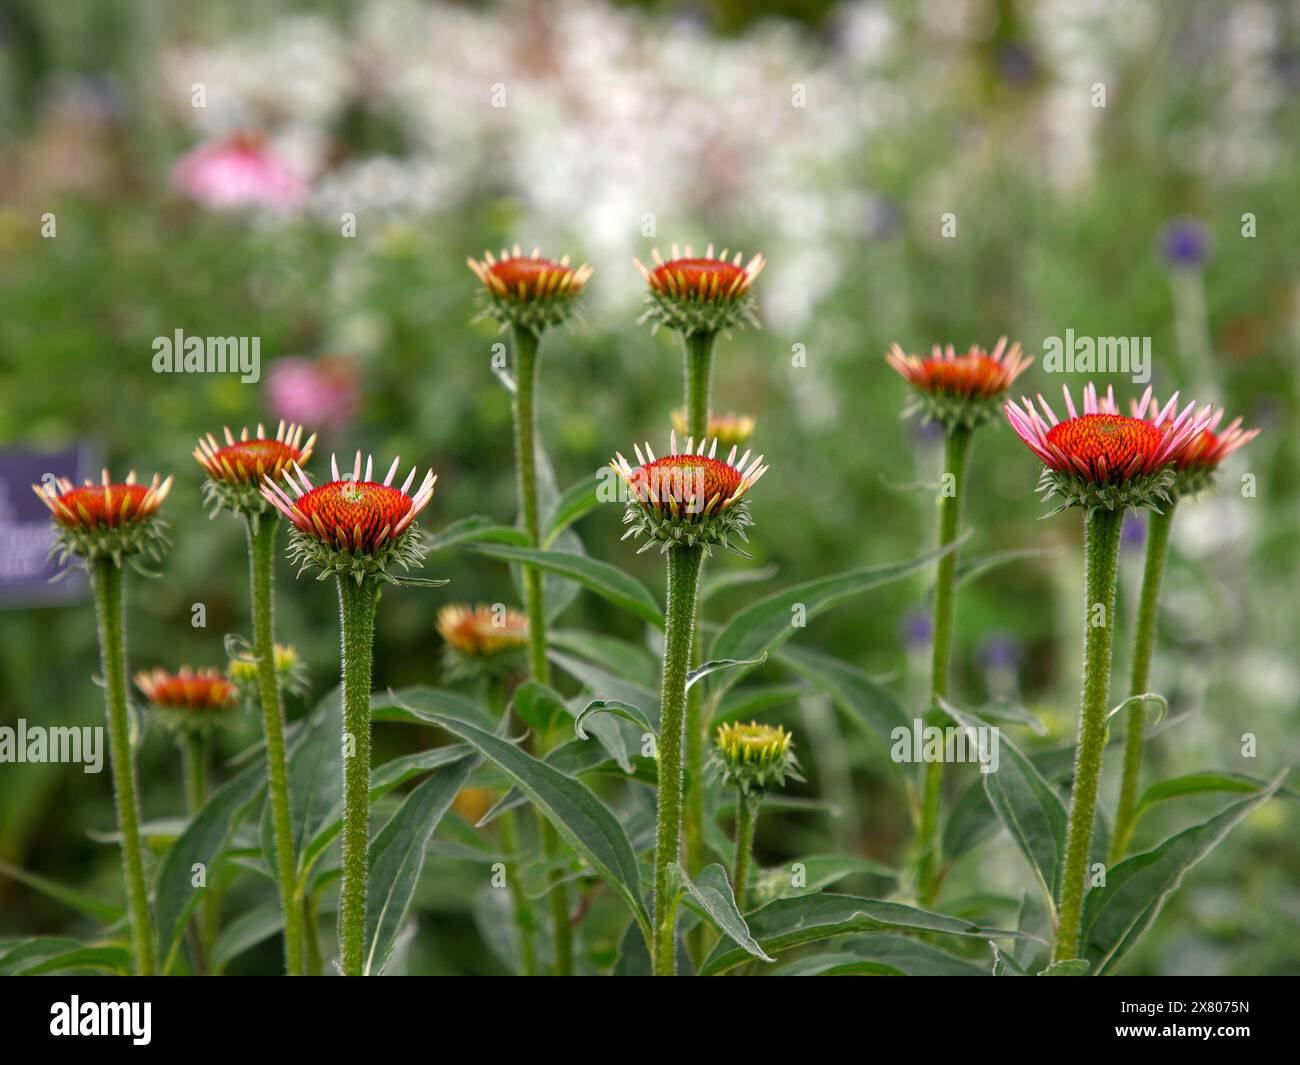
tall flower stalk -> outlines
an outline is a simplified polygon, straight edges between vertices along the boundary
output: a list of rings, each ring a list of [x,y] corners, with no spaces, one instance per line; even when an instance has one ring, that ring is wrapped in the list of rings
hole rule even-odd
[[[1039,487],[1045,498],[1061,500],[1052,514],[1076,506],[1084,511],[1084,647],[1080,715],[1053,958],[1058,961],[1075,958],[1080,952],[1080,927],[1106,734],[1115,609],[1116,572],[1124,512],[1133,507],[1157,509],[1170,503],[1177,464],[1211,420],[1211,410],[1190,404],[1163,428],[1144,420],[1114,413],[1113,395],[1100,404],[1094,386],[1085,388],[1082,415],[1078,414],[1068,389],[1064,391],[1069,417],[1060,422],[1040,394],[1041,415],[1027,397],[1020,406],[1009,402],[1004,409],[1011,426],[1043,464]]]
[[[210,434],[200,440],[193,454],[209,476],[203,490],[214,515],[224,507],[240,517],[245,527],[249,556],[252,651],[265,745],[272,832],[276,863],[275,874],[284,922],[285,971],[289,975],[303,975],[305,962],[302,904],[297,881],[298,858],[294,845],[284,737],[285,721],[275,662],[273,569],[275,541],[279,530],[278,513],[261,493],[262,479],[281,477],[291,466],[299,468],[311,458],[316,435],[303,442],[303,427],[280,421],[274,438],[268,438],[261,424],[252,436],[246,426],[237,439],[227,427],[224,446]]]
[[[1216,433],[1224,412],[1221,408],[1200,435],[1191,442],[1176,466],[1175,480],[1170,490],[1170,501],[1162,511],[1152,513],[1148,522],[1146,554],[1135,628],[1129,693],[1136,697],[1149,691],[1149,673],[1153,655],[1160,592],[1176,505],[1182,498],[1196,494],[1210,487],[1221,461],[1258,435],[1258,429],[1244,430],[1239,417],[1224,430]],[[1108,861],[1113,865],[1126,855],[1136,820],[1145,729],[1145,706],[1137,701],[1127,711],[1122,777],[1118,808]],[[1149,388],[1140,401],[1132,403],[1132,417],[1148,420],[1159,429],[1167,426],[1177,410],[1177,393],[1162,407],[1152,396]]]
[[[122,842],[122,860],[136,975],[152,975],[155,968],[154,945],[140,834],[140,806],[128,717],[126,685],[127,670],[124,607],[124,564],[138,565],[142,554],[158,561],[167,542],[164,523],[156,515],[171,488],[172,477],[160,483],[156,475],[149,486],[138,484],[133,471],[123,483],[114,483],[104,469],[101,484],[76,486],[66,479],[32,488],[52,513],[57,535],[51,550],[63,562],[74,556],[80,559],[90,577],[96,605],[116,817]]]
[[[695,257],[689,244],[681,255],[675,244],[666,262],[657,248],[652,250],[653,268],[633,260],[647,286],[647,305],[640,321],[651,323],[653,331],[663,325],[681,334],[684,348],[684,408],[676,429],[695,441],[709,439],[734,445],[743,444],[753,430],[753,420],[737,419],[723,427],[734,431],[730,434],[717,433],[711,415],[711,383],[714,349],[719,333],[758,323],[752,285],[766,264],[762,254],[752,256],[746,264],[740,251],[729,257],[728,248],[715,256],[712,243],[702,257]],[[697,686],[688,691],[685,727],[685,760],[688,777],[685,824],[687,868],[694,873],[704,862],[704,798],[703,779],[708,723],[702,719],[701,689]],[[694,618],[690,668],[700,664],[701,657],[699,617]]]
[[[679,453],[674,432],[669,454],[657,460],[647,443],[644,455],[639,446],[634,450],[639,464],[634,469],[620,453],[610,465],[627,486],[629,496],[623,522],[629,526],[624,538],[645,537],[641,552],[658,545],[666,561],[665,645],[662,668],[660,725],[657,752],[657,818],[654,860],[654,910],[652,930],[652,967],[654,975],[675,975],[676,896],[670,891],[670,867],[680,856],[683,794],[683,751],[687,684],[696,620],[701,563],[715,544],[731,549],[730,537],[747,538],[745,530],[751,523],[745,494],[766,471],[761,455],[751,460],[748,452],[736,463],[736,447],[725,462],[715,459],[716,443],[688,441],[685,451]]]
[[[370,726],[374,626],[381,589],[385,583],[433,586],[446,583],[396,575],[395,569],[409,570],[421,564],[426,550],[415,520],[432,498],[436,478],[430,469],[413,495],[408,494],[417,472],[414,467],[400,488],[392,484],[400,459],[395,459],[382,483],[373,480],[373,458],[366,459],[364,474],[359,450],[350,477],[340,476],[336,458],[331,461],[332,480],[314,487],[296,463],[282,475],[289,492],[266,476],[261,489],[264,498],[291,522],[289,554],[301,569],[318,569],[318,579],[336,578],[340,607],[343,778],[342,871],[338,921],[341,971],[345,975],[363,975],[364,969],[371,753]]]
[[[1003,336],[990,353],[976,346],[959,356],[951,344],[943,349],[936,344],[928,358],[907,354],[895,343],[885,359],[915,389],[907,410],[942,426],[945,434],[944,459],[939,500],[939,548],[949,547],[960,535],[974,431],[993,418],[1006,391],[1033,360],[1022,353],[1018,343],[1009,346]],[[933,636],[927,723],[935,725],[942,716],[941,701],[948,696],[954,625],[958,551],[946,552],[938,562],[933,600]],[[943,762],[935,759],[922,764],[918,783],[917,848],[917,896],[924,905],[933,903],[941,882],[940,834]]]
[[[517,487],[521,520],[530,548],[541,547],[540,509],[538,497],[536,403],[540,339],[547,328],[569,321],[578,310],[578,298],[593,271],[587,264],[571,269],[567,256],[557,262],[542,257],[538,248],[525,258],[517,244],[512,251],[503,250],[498,258],[486,252],[483,260],[468,259],[468,265],[483,285],[481,317],[493,318],[511,333],[514,357],[514,390],[513,413]],[[543,571],[527,564],[523,570],[525,607],[528,619],[530,676],[538,683],[549,684]],[[573,974],[572,941],[567,890],[558,869],[553,873],[549,895],[557,976]],[[549,821],[542,820],[541,830],[544,852],[549,859],[559,853],[559,836]]]

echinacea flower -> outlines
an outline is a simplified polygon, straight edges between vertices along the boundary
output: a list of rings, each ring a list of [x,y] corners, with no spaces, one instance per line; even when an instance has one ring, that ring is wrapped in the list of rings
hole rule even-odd
[[[382,483],[372,481],[373,456],[367,458],[363,475],[361,451],[357,452],[351,477],[341,477],[335,456],[331,458],[332,481],[314,487],[295,461],[283,474],[289,493],[268,477],[262,481],[262,493],[292,524],[290,554],[301,570],[313,566],[321,570],[318,579],[324,580],[332,573],[353,578],[359,584],[368,577],[395,584],[399,581],[390,571],[394,564],[407,570],[419,564],[426,552],[414,520],[431,500],[437,478],[429,469],[414,495],[407,494],[417,473],[413,467],[400,489],[392,484],[401,457],[395,459]]]
[[[1004,394],[1033,361],[1033,357],[1023,354],[1018,342],[1007,346],[1007,337],[1001,337],[990,353],[975,345],[959,356],[951,344],[945,348],[935,345],[928,357],[908,354],[895,342],[885,357],[890,366],[914,388],[914,396],[907,413],[920,412],[926,420],[941,424],[949,431],[958,428],[973,430],[995,415]]]
[[[485,251],[483,260],[467,259],[468,265],[482,283],[484,304],[481,317],[491,317],[503,325],[524,329],[539,335],[548,327],[567,321],[577,308],[577,298],[594,271],[587,263],[572,269],[567,255],[557,262],[542,257],[538,248],[525,258],[517,243],[512,251],[502,250],[500,259]]]
[[[1171,500],[1175,468],[1214,416],[1209,405],[1197,412],[1194,401],[1160,428],[1148,420],[1125,416],[1114,411],[1113,397],[1101,403],[1091,382],[1083,392],[1083,414],[1078,413],[1067,386],[1063,390],[1069,417],[1061,422],[1040,394],[1038,400],[1042,415],[1026,396],[1019,405],[1009,401],[1003,409],[1015,432],[1045,465],[1039,485],[1045,500],[1058,495],[1063,502],[1052,514],[1071,506],[1117,510],[1141,506],[1157,507]]]
[[[1218,426],[1225,414],[1225,408],[1219,408],[1207,424],[1187,445],[1176,462],[1173,491],[1178,496],[1193,495],[1209,487],[1219,466],[1226,457],[1252,440],[1260,433],[1259,429],[1244,430],[1241,417],[1236,418],[1223,431],[1218,431]],[[1141,399],[1131,402],[1132,417],[1148,421],[1161,430],[1172,425],[1179,396],[1177,392],[1162,407],[1148,388]],[[1114,410],[1113,395],[1102,403]]]
[[[306,670],[296,650],[291,646],[274,643],[272,656],[279,689],[301,695],[307,688]],[[236,652],[227,665],[226,674],[239,690],[241,697],[251,703],[259,699],[259,667],[257,659],[250,654]]]
[[[518,652],[528,644],[529,628],[527,616],[522,611],[496,606],[453,603],[441,607],[437,614],[436,627],[446,644],[448,671],[455,675],[469,676],[495,671],[512,663]]]
[[[665,325],[687,337],[700,333],[714,334],[747,324],[758,325],[750,288],[766,264],[762,254],[755,254],[742,266],[743,256],[739,251],[729,260],[727,248],[715,257],[712,243],[702,257],[695,257],[689,244],[682,255],[674,243],[671,258],[664,262],[657,248],[651,250],[655,265],[650,269],[634,258],[634,263],[648,286],[648,305],[640,320],[651,322],[653,330]]]
[[[110,558],[119,566],[129,557],[146,553],[156,560],[167,543],[164,522],[157,517],[158,509],[169,493],[172,485],[171,475],[161,482],[156,474],[148,486],[138,484],[133,470],[122,483],[113,483],[106,468],[98,485],[88,481],[77,487],[68,479],[59,479],[53,484],[33,485],[33,490],[51,511],[58,533],[52,552],[59,552],[61,563],[74,554],[89,563],[101,558]]]
[[[792,749],[792,735],[783,728],[752,721],[748,724],[736,722],[720,725],[717,730],[712,757],[713,767],[725,784],[739,788],[743,794],[762,793],[774,786],[783,786],[787,778],[802,780],[797,760]]]
[[[199,146],[181,158],[173,167],[171,178],[173,185],[187,197],[209,208],[227,210],[257,207],[284,212],[298,207],[307,197],[308,185],[299,174],[272,151],[263,135],[255,132],[240,132],[228,137]]]
[[[736,446],[746,443],[752,435],[756,426],[756,420],[753,416],[731,413],[723,415],[710,415],[705,436],[715,440],[723,447]],[[688,435],[686,410],[682,409],[672,411],[672,421],[674,429],[678,434]]]
[[[160,668],[138,673],[134,678],[136,686],[144,695],[150,708],[160,712],[158,719],[173,731],[204,733],[227,721],[226,714],[238,706],[239,700],[236,685],[216,668],[194,670],[184,665],[175,674]]]
[[[262,478],[278,479],[291,464],[303,465],[309,460],[316,440],[315,433],[303,444],[303,427],[281,421],[273,439],[267,438],[263,424],[259,424],[253,438],[245,426],[237,439],[228,427],[224,429],[226,443],[223,447],[210,432],[201,440],[192,454],[209,475],[204,487],[205,496],[213,505],[213,513],[224,507],[241,514],[254,515],[270,512],[271,507],[261,492]]]
[[[657,459],[647,442],[644,455],[639,445],[634,449],[639,465],[634,469],[619,452],[610,465],[627,486],[630,494],[623,522],[631,526],[622,539],[645,535],[648,541],[639,549],[644,552],[658,540],[664,552],[675,543],[690,547],[700,544],[708,554],[714,543],[735,551],[728,538],[734,534],[747,541],[744,529],[752,524],[745,495],[767,470],[760,455],[751,461],[749,450],[736,462],[737,447],[733,446],[726,461],[716,459],[717,441],[701,440],[697,448],[689,439],[685,451],[678,453],[675,431],[670,437],[670,454]]]

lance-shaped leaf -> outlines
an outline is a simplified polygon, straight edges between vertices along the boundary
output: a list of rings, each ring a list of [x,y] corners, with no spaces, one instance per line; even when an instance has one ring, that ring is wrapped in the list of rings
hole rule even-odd
[[[486,542],[525,546],[528,542],[527,535],[521,530],[497,524],[485,516],[475,515],[453,522],[435,534],[425,536],[424,545],[429,555],[453,546]]]
[[[765,953],[751,934],[744,918],[739,912],[731,885],[723,867],[716,863],[708,865],[692,880],[679,863],[671,863],[670,874],[676,891],[685,892],[688,897],[687,905],[701,913],[716,929],[749,955],[770,962],[774,960]]]
[[[575,732],[579,739],[585,740],[589,737],[583,726],[583,722],[592,715],[601,712],[613,714],[630,721],[642,729],[643,733],[648,733],[657,737],[657,728],[638,707],[621,701],[600,699],[590,702],[575,719],[574,724]]]
[[[766,661],[767,655],[766,652],[751,659],[718,659],[705,662],[689,672],[686,685],[687,690],[710,675],[727,670],[743,667],[753,667],[761,664]]]
[[[890,689],[855,666],[827,654],[803,648],[785,647],[778,656],[778,661],[826,693],[845,716],[862,729],[878,744],[887,749],[893,742],[893,731],[897,728],[911,729],[912,722],[898,698]],[[897,767],[901,769],[900,763],[890,762]]]
[[[571,525],[596,508],[601,502],[598,492],[606,478],[606,470],[591,475],[567,489],[555,500],[554,507],[546,522],[547,527],[541,545],[543,549],[549,549],[560,535]]]

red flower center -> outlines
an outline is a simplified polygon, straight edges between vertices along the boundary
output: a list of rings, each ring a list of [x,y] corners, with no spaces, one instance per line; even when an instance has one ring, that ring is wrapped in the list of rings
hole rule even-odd
[[[413,504],[413,500],[397,488],[373,482],[335,481],[314,488],[296,501],[296,506],[321,536],[347,549],[369,551],[385,542],[396,526],[409,512]]]
[[[540,295],[552,295],[558,280],[574,272],[568,267],[552,260],[531,258],[511,258],[495,262],[489,268],[491,274],[503,282],[511,296],[527,299]]]
[[[964,354],[951,359],[927,357],[920,363],[919,380],[914,382],[924,390],[934,392],[946,392],[967,396],[975,395],[986,396],[1001,392],[1006,386],[1006,368],[985,354]]]
[[[56,520],[67,526],[88,526],[101,525],[112,527],[135,518],[148,492],[148,487],[137,484],[113,484],[106,487],[88,485],[73,488],[62,495],[58,501],[78,519],[71,521],[55,510]]]
[[[183,673],[167,674],[157,673],[143,678],[139,683],[151,703],[161,707],[197,710],[210,710],[227,708],[236,701],[236,690],[232,682],[217,673]]]
[[[657,291],[682,296],[695,296],[699,298],[712,300],[720,294],[727,298],[743,287],[748,275],[743,268],[725,260],[702,258],[682,258],[663,263],[654,269],[650,276],[651,287]]]
[[[671,499],[685,509],[688,514],[700,514],[716,495],[720,504],[731,498],[739,488],[742,478],[741,472],[724,462],[702,456],[686,455],[671,455],[660,458],[637,469],[632,475],[631,488],[641,501],[655,506],[655,499],[665,506]]]
[[[260,481],[264,474],[274,477],[291,463],[301,461],[301,451],[280,440],[268,439],[251,439],[230,444],[218,450],[213,458],[216,468],[224,472],[228,470],[231,477],[245,482]]]
[[[1116,414],[1086,414],[1054,425],[1047,433],[1047,441],[1059,449],[1078,467],[1085,468],[1096,481],[1120,480],[1146,467],[1160,447],[1164,432],[1147,421]]]

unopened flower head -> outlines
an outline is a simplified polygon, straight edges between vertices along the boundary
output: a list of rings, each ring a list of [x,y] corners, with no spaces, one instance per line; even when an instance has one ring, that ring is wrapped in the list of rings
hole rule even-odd
[[[647,307],[639,321],[652,323],[653,330],[665,325],[687,337],[697,333],[717,333],[748,324],[758,325],[751,288],[766,262],[761,254],[754,255],[743,265],[743,254],[737,251],[731,259],[727,248],[716,257],[711,243],[702,257],[695,257],[689,244],[682,255],[674,244],[671,259],[664,261],[657,248],[652,250],[654,266],[648,267],[633,259],[648,287]]]
[[[446,665],[451,675],[463,677],[502,673],[522,664],[520,652],[528,643],[528,618],[523,612],[499,605],[476,605],[454,603],[443,606],[438,612],[436,626],[446,645]]]
[[[746,795],[753,793],[761,794],[774,786],[783,786],[787,778],[802,780],[797,760],[792,749],[792,735],[782,727],[759,724],[752,721],[748,724],[736,722],[720,725],[717,730],[711,760],[713,768],[725,784],[737,787]]]
[[[706,437],[716,440],[721,447],[737,446],[746,443],[752,435],[756,426],[756,419],[749,415],[729,413],[729,414],[709,416]],[[688,431],[687,415],[684,409],[677,409],[672,412],[673,429],[679,434],[686,435]]]
[[[165,533],[165,523],[156,516],[160,506],[170,492],[172,481],[170,476],[161,482],[156,474],[148,486],[138,483],[133,470],[122,483],[113,483],[106,468],[98,485],[88,480],[81,486],[74,486],[69,479],[60,479],[52,484],[33,485],[33,489],[50,510],[57,528],[57,536],[50,553],[58,553],[61,563],[73,554],[89,562],[108,557],[120,567],[125,559],[144,553],[157,561],[168,542]]]
[[[1033,361],[1033,356],[1023,354],[1018,342],[1007,346],[1007,338],[1001,337],[991,352],[974,345],[964,354],[958,355],[951,344],[945,348],[935,345],[928,357],[906,354],[896,342],[884,358],[915,389],[907,413],[918,412],[926,419],[940,424],[950,431],[957,428],[974,429],[995,415],[1007,390]]]
[[[1176,463],[1173,493],[1177,497],[1193,495],[1211,486],[1217,469],[1226,457],[1255,438],[1260,429],[1243,430],[1241,417],[1236,418],[1223,430],[1217,429],[1225,414],[1225,408],[1219,408],[1199,434],[1190,441]],[[1141,398],[1130,403],[1133,417],[1146,420],[1162,430],[1172,425],[1177,409],[1179,394],[1175,393],[1162,407],[1148,388]],[[1102,405],[1114,410],[1114,399],[1112,394]]]
[[[144,694],[150,708],[158,712],[158,720],[173,731],[204,732],[229,721],[229,712],[239,705],[238,691],[235,684],[215,668],[196,670],[182,667],[175,673],[160,669],[138,673],[135,678],[136,687]]]
[[[301,205],[307,198],[310,189],[302,177],[273,151],[262,134],[255,131],[244,131],[197,147],[178,161],[173,168],[171,178],[173,185],[186,196],[204,206],[219,210],[262,208],[280,212],[289,211]]]
[[[610,465],[630,490],[624,521],[629,527],[623,538],[646,536],[641,552],[658,542],[664,552],[673,544],[702,545],[708,554],[715,543],[741,554],[728,540],[733,535],[747,541],[745,529],[752,524],[745,495],[767,470],[762,455],[752,459],[748,450],[737,462],[734,445],[725,461],[716,459],[717,441],[702,440],[697,447],[691,439],[683,452],[678,453],[676,433],[671,434],[670,454],[657,459],[648,444],[633,448],[639,464],[634,469],[620,453]]]
[[[273,648],[273,659],[277,682],[281,690],[300,695],[307,689],[306,670],[294,647],[276,643]],[[239,690],[241,696],[250,703],[255,703],[259,698],[259,668],[257,659],[250,652],[236,652],[228,662],[226,674]]]
[[[578,298],[594,269],[586,264],[576,268],[571,267],[567,256],[558,261],[543,258],[537,248],[526,258],[517,244],[512,251],[502,250],[499,259],[487,251],[482,260],[468,259],[468,265],[483,284],[483,317],[492,317],[503,325],[526,329],[540,335],[546,328],[566,322],[577,310]]]
[[[369,577],[386,582],[397,582],[391,568],[411,569],[422,561],[426,550],[414,521],[432,497],[437,478],[430,469],[414,494],[408,494],[417,472],[413,467],[400,489],[392,484],[400,458],[395,458],[382,483],[372,480],[373,457],[366,459],[363,476],[362,455],[358,450],[350,477],[340,476],[336,458],[331,458],[332,481],[314,487],[296,462],[282,473],[287,490],[266,476],[261,489],[268,501],[291,522],[290,555],[303,568],[316,567],[322,580],[332,574],[351,577],[358,583]]]
[[[1120,415],[1116,410],[1112,394],[1101,402],[1091,382],[1083,392],[1083,414],[1078,413],[1067,386],[1063,390],[1069,418],[1061,422],[1041,395],[1037,396],[1042,415],[1027,397],[1019,405],[1009,401],[1004,409],[1012,428],[1045,465],[1038,487],[1046,500],[1056,496],[1063,501],[1053,513],[1071,506],[1114,510],[1142,506],[1157,508],[1172,499],[1176,466],[1212,419],[1212,409],[1207,406],[1198,411],[1193,401],[1160,428],[1148,420]]]
[[[258,425],[254,437],[245,426],[237,439],[228,427],[224,429],[225,442],[224,446],[210,433],[200,440],[192,455],[209,474],[204,486],[205,499],[213,505],[213,513],[224,507],[243,515],[260,515],[272,512],[272,507],[260,489],[265,477],[277,480],[293,464],[304,465],[310,458],[316,439],[314,434],[303,443],[303,426],[280,421],[274,438],[267,438],[263,424]]]

